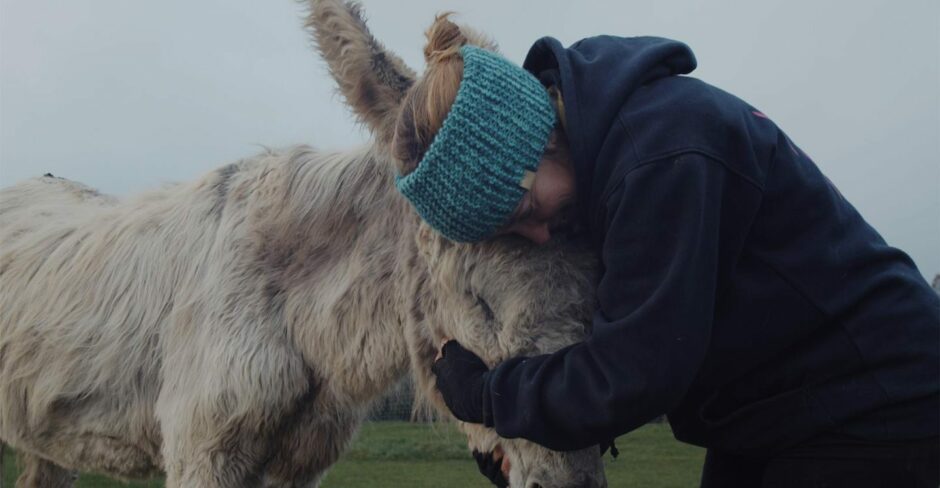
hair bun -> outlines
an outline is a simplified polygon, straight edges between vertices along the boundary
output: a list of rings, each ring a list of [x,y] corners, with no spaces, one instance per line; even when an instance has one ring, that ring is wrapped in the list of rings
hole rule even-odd
[[[427,43],[424,49],[425,60],[429,65],[442,62],[456,56],[459,56],[459,49],[468,42],[467,38],[463,35],[458,25],[452,22],[448,18],[453,12],[445,12],[436,16],[434,22],[426,32]]]

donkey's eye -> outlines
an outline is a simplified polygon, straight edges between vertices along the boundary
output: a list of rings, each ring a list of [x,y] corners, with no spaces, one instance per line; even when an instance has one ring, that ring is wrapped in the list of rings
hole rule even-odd
[[[479,296],[475,294],[475,298],[483,313],[487,321],[495,321],[495,315],[492,309],[486,301]]]

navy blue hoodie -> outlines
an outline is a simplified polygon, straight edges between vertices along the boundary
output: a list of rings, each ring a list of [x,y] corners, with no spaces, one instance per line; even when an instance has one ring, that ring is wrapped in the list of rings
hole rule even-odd
[[[752,454],[773,452],[825,431],[873,439],[922,439],[940,433],[940,302],[907,255],[887,245],[806,155],[764,114],[740,99],[685,74],[694,70],[695,60],[687,45],[666,39],[599,36],[580,41],[566,49],[554,38],[543,38],[532,46],[523,67],[561,88],[581,211],[602,262],[592,334],[586,341],[549,355],[509,360],[495,367],[488,377],[484,394],[485,423],[506,438],[523,437],[556,450],[583,448],[631,430],[666,413],[677,438],[693,444]]]

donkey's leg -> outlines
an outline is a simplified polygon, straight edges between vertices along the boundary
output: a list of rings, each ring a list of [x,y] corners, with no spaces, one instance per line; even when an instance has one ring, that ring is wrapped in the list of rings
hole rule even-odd
[[[167,488],[219,488],[236,487],[255,488],[261,486],[260,470],[267,447],[264,422],[263,418],[251,411],[235,415],[230,410],[219,407],[232,399],[195,399],[191,397],[178,396],[172,401],[176,404],[164,403],[163,407],[170,411],[160,416],[163,439],[164,464]]]
[[[31,454],[19,453],[19,463],[22,467],[22,471],[16,482],[16,488],[71,488],[77,478],[77,474],[60,467],[50,462]]]
[[[166,484],[167,488],[197,487],[202,488],[218,488],[235,487],[254,488],[261,487],[260,467],[263,461],[264,441],[254,436],[240,435],[236,433],[223,433],[216,439],[207,439],[195,440],[199,448],[185,450],[191,453],[188,459],[168,459]]]
[[[218,430],[218,434],[211,439],[196,440],[169,436],[164,441],[175,442],[179,439],[176,455],[167,454],[167,488],[187,486],[214,487],[239,486],[273,488],[316,488],[327,470],[347,448],[365,413],[362,406],[342,404],[325,395],[320,397],[312,386],[290,409],[275,414],[271,411],[266,417],[278,420],[263,432],[257,430],[258,421],[246,419],[226,424],[235,426],[235,430]],[[193,435],[191,429],[186,435]]]
[[[354,416],[320,415],[308,404],[300,411],[291,409],[230,419],[222,424],[210,427],[191,428],[166,436],[165,448],[167,475],[166,488],[189,487],[219,488],[230,487],[256,487],[307,488],[318,486],[320,477],[346,447],[362,415]],[[199,415],[204,419],[210,415]]]
[[[239,367],[216,368],[198,380],[201,384],[188,383],[198,376],[188,375],[177,386],[167,381],[157,403],[157,415],[161,422],[167,488],[186,487],[217,488],[262,486],[264,466],[273,455],[272,448],[279,436],[287,434],[280,428],[286,419],[293,418],[316,394],[315,383],[310,372],[298,358],[287,355],[260,354],[242,356],[242,358],[259,358],[265,362],[261,367],[246,361]]]
[[[350,442],[361,423],[365,412],[360,405],[344,405],[328,394],[316,398],[312,404],[297,413],[282,425],[272,442],[272,451],[276,454],[266,463],[264,472],[265,488],[315,488],[329,469],[347,449]]]

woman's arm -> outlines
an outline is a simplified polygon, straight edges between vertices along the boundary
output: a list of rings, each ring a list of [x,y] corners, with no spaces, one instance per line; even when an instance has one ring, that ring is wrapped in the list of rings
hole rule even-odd
[[[629,172],[607,202],[607,232],[602,252],[603,274],[597,289],[598,308],[594,317],[592,334],[586,341],[547,355],[507,360],[483,376],[482,419],[504,437],[523,437],[558,451],[584,448],[633,429],[676,407],[698,372],[708,346],[717,294],[733,266],[761,197],[761,191],[748,180],[727,169],[721,162],[697,153],[689,152],[640,165]]]

